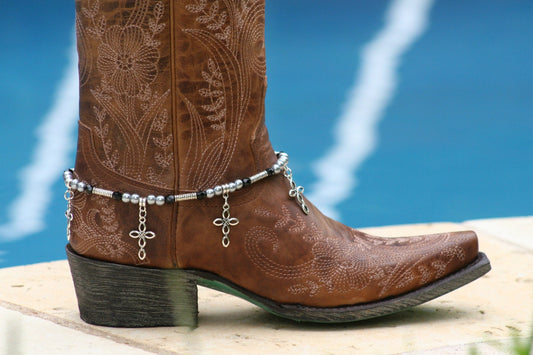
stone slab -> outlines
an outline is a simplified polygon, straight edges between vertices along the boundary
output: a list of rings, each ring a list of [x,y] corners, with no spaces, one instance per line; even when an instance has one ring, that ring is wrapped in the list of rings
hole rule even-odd
[[[101,336],[91,335],[72,328],[62,326],[38,317],[23,314],[17,311],[0,307],[0,354],[7,354],[11,355],[24,354],[38,354],[42,355],[53,354],[62,354],[89,353],[103,355],[129,354],[134,355],[144,355],[152,353],[140,349],[113,341]]]
[[[533,216],[528,217],[518,217],[494,219],[486,219],[472,220],[464,222],[464,225],[478,231],[485,231],[493,236],[514,244],[518,245],[533,251]]]
[[[407,352],[422,352],[437,353],[443,349],[461,349],[468,351],[470,344],[482,343],[479,346],[502,352],[489,344],[494,341],[507,342],[515,330],[522,336],[530,334],[533,311],[533,253],[528,249],[495,237],[484,231],[479,231],[480,247],[490,258],[494,270],[482,278],[456,291],[410,310],[377,319],[350,324],[334,325],[301,324],[278,318],[240,299],[199,287],[200,325],[196,330],[179,327],[126,329],[91,326],[80,320],[72,283],[66,261],[0,269],[0,306],[24,315],[44,319],[50,326],[57,325],[65,327],[65,339],[70,329],[90,336],[102,337],[117,344],[160,354],[212,354],[260,353],[265,354],[285,354],[297,352],[309,354],[351,354],[355,353],[376,354],[393,354]],[[364,231],[385,236],[400,236],[466,229],[464,225],[447,223],[368,228]]]

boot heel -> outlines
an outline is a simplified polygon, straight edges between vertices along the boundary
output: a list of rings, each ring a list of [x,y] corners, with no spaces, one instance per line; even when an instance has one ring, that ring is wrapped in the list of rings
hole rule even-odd
[[[182,270],[175,269],[171,270],[144,268],[117,264],[86,258],[76,253],[68,244],[66,249],[79,306],[80,315],[83,320],[91,324],[116,327],[184,326],[196,327],[198,322],[197,284],[193,276]]]

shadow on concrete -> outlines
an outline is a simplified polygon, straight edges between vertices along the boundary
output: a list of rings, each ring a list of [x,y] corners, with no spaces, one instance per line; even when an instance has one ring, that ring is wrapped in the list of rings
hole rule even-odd
[[[227,327],[233,325],[256,327],[275,329],[303,330],[310,331],[315,330],[319,331],[330,330],[347,330],[400,327],[403,325],[411,325],[423,323],[431,323],[432,325],[443,322],[447,322],[464,318],[472,319],[481,316],[478,310],[474,308],[464,309],[459,306],[447,305],[421,305],[416,307],[389,315],[371,319],[348,323],[333,324],[329,324],[302,322],[298,322],[278,317],[263,310],[257,307],[245,307],[244,309],[236,311],[220,310],[205,310],[200,313],[199,327],[218,327],[222,326]]]

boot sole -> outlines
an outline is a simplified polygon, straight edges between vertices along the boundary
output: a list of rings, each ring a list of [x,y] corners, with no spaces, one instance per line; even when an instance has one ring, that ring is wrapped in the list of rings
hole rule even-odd
[[[103,326],[122,327],[186,326],[195,328],[198,324],[198,306],[197,285],[203,286],[242,298],[275,315],[296,321],[323,323],[337,323],[352,322],[392,314],[426,302],[456,289],[486,274],[491,268],[489,260],[484,253],[479,253],[477,259],[462,269],[441,279],[414,291],[391,298],[369,303],[336,307],[311,307],[295,304],[281,304],[255,294],[221,277],[211,273],[197,270],[177,269],[157,269],[129,266],[87,258],[79,255],[68,244],[66,250],[75,288],[81,318],[88,323]]]

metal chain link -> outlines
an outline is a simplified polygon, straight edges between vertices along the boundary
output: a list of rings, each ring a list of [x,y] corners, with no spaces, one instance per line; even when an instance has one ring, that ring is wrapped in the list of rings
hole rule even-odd
[[[66,229],[67,235],[67,240],[70,241],[71,235],[71,223],[73,219],[72,206],[71,202],[74,197],[74,193],[72,189],[68,188],[64,193],[64,197],[67,202],[67,208],[65,212],[65,216],[67,219],[67,225]]]

